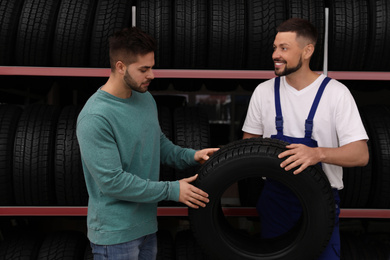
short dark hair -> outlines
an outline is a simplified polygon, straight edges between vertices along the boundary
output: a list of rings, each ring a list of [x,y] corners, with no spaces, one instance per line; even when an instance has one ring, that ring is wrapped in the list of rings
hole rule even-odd
[[[116,62],[120,60],[127,65],[136,62],[137,55],[145,55],[151,52],[155,52],[156,48],[156,43],[155,39],[140,29],[136,27],[132,27],[130,28],[125,28],[121,30],[116,32],[109,37],[109,50],[110,62],[111,70],[115,70],[115,66]]]
[[[295,32],[297,35],[297,37],[303,37],[307,39],[315,46],[318,38],[318,33],[316,28],[307,20],[299,18],[291,18],[285,21],[277,27],[277,32]]]

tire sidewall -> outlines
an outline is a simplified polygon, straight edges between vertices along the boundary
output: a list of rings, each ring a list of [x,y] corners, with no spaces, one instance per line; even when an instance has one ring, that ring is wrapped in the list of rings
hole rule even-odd
[[[329,240],[329,227],[324,227],[324,219],[334,219],[334,211],[323,205],[329,205],[330,198],[319,191],[317,182],[308,171],[295,175],[280,168],[280,164],[281,160],[276,158],[259,158],[259,156],[246,156],[227,161],[216,167],[211,174],[199,179],[197,186],[209,194],[210,202],[206,207],[198,210],[190,210],[190,218],[194,233],[203,238],[198,241],[207,251],[217,251],[225,259],[308,259],[315,258],[322,249],[323,245]],[[271,178],[279,181],[291,189],[297,196],[300,200],[303,208],[304,215],[302,227],[298,232],[292,244],[272,253],[257,254],[243,249],[241,243],[231,236],[223,216],[221,213],[220,199],[225,190],[239,180],[251,177],[261,177],[259,176]],[[329,194],[332,194],[329,186]],[[203,177],[201,171],[199,176]],[[313,170],[318,171],[318,167]],[[324,185],[329,184],[325,182]]]

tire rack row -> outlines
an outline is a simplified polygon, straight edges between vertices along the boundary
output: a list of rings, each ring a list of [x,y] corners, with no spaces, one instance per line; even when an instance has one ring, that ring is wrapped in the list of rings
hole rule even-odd
[[[268,79],[274,77],[274,71],[229,70],[177,70],[165,69],[157,70],[157,68],[154,72],[156,78],[212,78],[216,79],[220,78],[229,79]],[[110,73],[110,69],[102,68],[71,68],[49,67],[36,67],[0,66],[0,75],[17,76],[58,76],[81,77],[108,77]],[[87,216],[87,207],[0,207],[0,216]],[[342,80],[385,80],[390,81],[390,72],[357,72],[329,71],[328,76],[335,79]],[[340,218],[386,218],[390,219],[390,209],[341,209]],[[230,207],[223,209],[225,216],[257,216],[257,211],[253,208]],[[188,208],[184,207],[158,207],[158,216],[188,216]]]

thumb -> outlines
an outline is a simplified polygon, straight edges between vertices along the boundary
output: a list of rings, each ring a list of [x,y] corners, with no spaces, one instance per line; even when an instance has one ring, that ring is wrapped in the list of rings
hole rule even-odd
[[[196,175],[183,179],[185,182],[190,183],[196,180],[198,176],[198,174],[196,174]]]

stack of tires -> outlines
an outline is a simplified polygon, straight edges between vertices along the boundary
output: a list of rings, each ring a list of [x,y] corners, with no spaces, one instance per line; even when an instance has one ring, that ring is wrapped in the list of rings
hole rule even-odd
[[[113,1],[103,0],[94,1],[68,0],[5,0],[0,2],[0,13],[2,29],[0,33],[0,65],[87,67],[109,67],[107,37],[113,32],[122,28],[132,26],[132,18],[136,21],[136,25],[156,38],[158,45],[156,53],[156,68],[241,69],[273,69],[271,57],[276,26],[290,17],[300,17],[310,20],[319,30],[319,38],[312,64],[313,70],[321,70],[323,57],[325,18],[324,11],[325,7],[330,7],[329,48],[329,70],[375,70],[388,71],[390,67],[390,52],[386,46],[390,36],[390,4],[385,0],[327,0],[248,0],[230,0],[226,1],[214,0],[187,1],[183,0],[168,1],[158,0],[117,0]],[[132,6],[136,7],[135,18],[132,11]]]
[[[56,106],[36,104],[24,108],[14,105],[0,105],[0,181],[0,206],[12,206],[16,205],[25,206],[86,206],[88,198],[81,162],[80,152],[76,134],[76,120],[81,108],[77,106],[67,106],[60,108]],[[210,140],[209,125],[207,115],[198,108],[184,106],[177,107],[172,110],[166,107],[159,107],[159,118],[162,130],[172,141],[178,145],[195,149],[202,149],[210,146]],[[184,172],[162,167],[161,180],[166,181],[171,181],[193,175],[197,168],[191,168]]]

